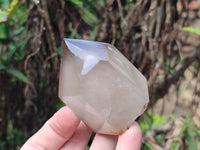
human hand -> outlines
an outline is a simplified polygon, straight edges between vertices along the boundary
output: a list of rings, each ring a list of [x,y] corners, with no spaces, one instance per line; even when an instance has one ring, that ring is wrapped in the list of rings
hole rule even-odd
[[[55,113],[53,117],[48,120],[39,131],[30,138],[27,141],[22,147],[21,150],[56,150],[60,149],[65,150],[82,150],[86,149],[89,140],[92,132],[83,122],[78,119],[76,115],[66,106]],[[142,138],[141,130],[138,124],[135,121],[130,128],[124,133],[120,136],[97,134],[96,135],[90,148],[90,150],[115,150],[113,149],[120,150],[140,150]]]

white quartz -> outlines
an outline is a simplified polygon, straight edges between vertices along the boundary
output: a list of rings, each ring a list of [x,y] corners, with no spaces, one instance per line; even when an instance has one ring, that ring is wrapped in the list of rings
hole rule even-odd
[[[59,96],[65,104],[69,106],[76,115],[87,125],[94,131],[99,133],[119,135],[123,133],[137,117],[143,113],[146,108],[149,101],[147,82],[144,76],[111,44],[93,41],[70,39],[64,39],[64,45],[62,54],[59,87]]]

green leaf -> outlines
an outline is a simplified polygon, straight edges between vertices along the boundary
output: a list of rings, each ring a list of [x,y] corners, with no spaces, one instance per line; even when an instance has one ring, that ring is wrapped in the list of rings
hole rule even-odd
[[[191,150],[198,150],[197,146],[197,142],[194,136],[194,132],[193,132],[188,128],[187,132],[187,136],[186,136],[188,144],[188,149]]]
[[[192,122],[191,125],[189,127],[200,139],[200,132],[195,126]]]
[[[180,132],[178,136],[179,138],[183,138],[182,137],[184,133],[190,124],[191,122],[190,118],[191,120],[191,114],[188,114],[181,128]]]
[[[166,122],[166,117],[165,116],[161,116],[158,114],[156,114],[152,116],[153,121],[153,125],[151,126],[155,127],[159,125],[167,123]]]
[[[98,28],[96,26],[91,34],[90,33],[89,40],[95,40],[95,38],[97,31]]]
[[[72,38],[81,39],[80,35],[77,33],[79,32],[77,32],[73,29],[71,29],[71,33],[69,37],[70,38]]]
[[[5,70],[6,68],[6,66],[2,65],[0,65],[0,70]]]
[[[8,9],[7,10],[7,16],[8,18],[12,17],[13,13],[14,14],[18,7],[19,1],[17,0],[13,0]]]
[[[83,17],[82,17],[84,22],[89,25],[92,26],[97,25],[98,21],[97,17],[92,13],[86,9],[83,9]]]
[[[10,63],[9,59],[5,58],[4,58],[0,56],[0,60],[2,65],[7,66],[11,65],[10,64]]]
[[[176,141],[175,141],[171,149],[172,150],[179,150],[180,144],[180,142]]]
[[[80,8],[84,5],[83,4],[82,0],[67,0],[76,6]]]
[[[28,37],[22,40],[18,45],[19,50],[18,51],[16,56],[16,60],[21,60],[23,57],[25,48],[31,36],[28,36]]]
[[[6,10],[1,10],[0,8],[0,23],[5,22],[10,18],[11,18],[13,14],[14,14],[17,9],[19,5],[18,6],[19,2],[18,0],[13,0],[12,2]]]
[[[57,53],[59,58],[61,58],[62,52],[62,46],[61,46],[57,48]]]
[[[139,122],[141,128],[143,133],[148,132],[150,129],[151,131],[152,123],[152,114],[151,114],[147,112],[148,113],[145,113],[144,117],[143,115],[143,120]]]
[[[189,127],[191,123],[191,114],[188,114],[184,122],[183,123],[183,124],[179,133],[178,138],[182,139],[181,138],[185,135],[184,134],[187,130]],[[173,144],[172,148],[170,149],[173,150],[179,150],[180,144],[180,142],[179,141],[175,141]]]
[[[7,37],[6,26],[6,24],[4,23],[2,24],[0,24],[0,39],[3,40],[7,39],[8,35]]]
[[[21,27],[13,31],[13,36],[17,36],[25,32],[26,28],[25,30],[25,27]]]
[[[26,14],[27,8],[23,5],[19,5],[18,3],[17,10],[13,12],[15,12],[13,16],[15,17],[12,17],[13,20],[18,23],[17,29],[18,28],[23,27],[21,25],[25,23],[27,20],[27,12]]]
[[[0,9],[0,23],[5,22],[7,19],[7,15],[6,11],[4,11]]]
[[[10,1],[11,0],[1,0],[0,3],[0,7],[3,9],[5,9],[9,7]]]
[[[200,28],[195,28],[191,26],[187,26],[189,27],[185,27],[184,26],[183,31],[193,33],[200,36]]]
[[[100,6],[104,6],[104,0],[99,0],[98,2]]]
[[[28,80],[26,76],[24,74],[18,70],[13,68],[9,68],[8,70],[7,68],[7,72],[15,77],[20,80],[26,83],[28,82]]]
[[[150,150],[154,150],[154,148],[148,143],[144,143],[144,145],[146,148],[146,149]]]
[[[27,20],[27,14],[22,14],[20,18],[19,19],[20,24],[22,24],[26,22]],[[25,12],[25,11],[24,10],[24,12]]]
[[[56,109],[58,110],[64,106],[66,105],[59,99],[58,103],[56,105]]]
[[[8,53],[7,54],[7,59],[13,58],[12,57],[16,50],[16,45],[14,44],[13,43],[10,47],[10,49]]]

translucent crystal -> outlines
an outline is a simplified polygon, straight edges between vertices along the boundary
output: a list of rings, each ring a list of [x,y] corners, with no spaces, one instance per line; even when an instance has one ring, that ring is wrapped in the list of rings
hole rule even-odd
[[[64,45],[62,54],[59,87],[59,96],[65,104],[69,106],[76,115],[88,126],[94,131],[99,133],[119,135],[123,133],[137,117],[143,113],[146,108],[149,101],[147,83],[145,77],[111,44],[93,41],[70,39],[64,39]]]

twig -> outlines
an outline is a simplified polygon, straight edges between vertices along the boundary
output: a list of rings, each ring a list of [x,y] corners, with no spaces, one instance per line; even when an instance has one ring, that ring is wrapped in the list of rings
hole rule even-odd
[[[46,65],[48,61],[58,55],[56,54],[58,53],[53,53],[52,55],[47,57],[44,62],[44,68],[46,68]]]
[[[151,88],[152,87],[154,82],[155,82],[157,76],[160,68],[160,63],[161,65],[162,61],[159,61],[156,66],[154,71],[153,72],[153,73],[150,77],[148,81],[148,86],[150,90]]]
[[[37,48],[34,52],[30,54],[26,57],[25,61],[24,65],[25,63],[24,68],[25,72],[27,70],[27,66],[29,59],[38,53],[40,49],[41,41],[41,37],[44,23],[42,19],[40,25],[40,30],[38,35],[37,38],[38,36],[37,41],[38,39],[38,44]]]
[[[121,20],[121,24],[122,34],[124,35],[125,34],[124,29],[124,25],[128,25],[127,24],[126,20],[124,20],[122,8],[120,0],[117,0],[119,11],[120,16]]]
[[[168,91],[171,85],[176,83],[181,76],[183,76],[183,75],[185,71],[192,63],[198,59],[199,59],[200,55],[199,53],[200,49],[198,49],[194,51],[190,56],[186,58],[183,64],[172,76],[167,78],[164,82],[159,85],[155,93],[156,96],[157,94],[157,98],[163,97],[166,93],[166,91]]]
[[[44,10],[44,17],[47,27],[48,31],[49,30],[51,42],[52,42],[51,45],[52,43],[53,51],[56,52],[57,52],[56,46],[54,33],[50,22],[48,11],[47,4],[46,0],[42,0],[41,3]],[[55,56],[54,71],[56,71],[57,66],[58,62],[58,58],[56,57]]]
[[[114,44],[116,40],[116,32],[115,25],[116,24],[112,23],[112,35],[113,33],[112,37],[113,36],[111,44],[114,45]]]

